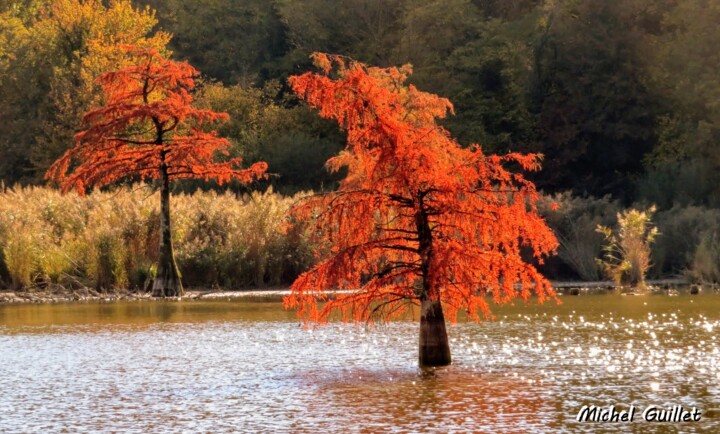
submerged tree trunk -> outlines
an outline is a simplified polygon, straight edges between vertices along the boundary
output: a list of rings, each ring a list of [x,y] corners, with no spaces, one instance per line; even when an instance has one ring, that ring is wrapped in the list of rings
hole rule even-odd
[[[433,236],[428,218],[428,214],[424,206],[424,193],[419,192],[418,197],[419,206],[415,214],[416,226],[418,232],[419,252],[421,260],[422,284],[422,291],[420,295],[421,309],[419,347],[419,367],[430,367],[445,366],[451,364],[451,357],[444,316],[438,287],[434,286],[432,277],[433,243]]]
[[[423,299],[421,303],[420,334],[419,343],[419,363],[420,367],[428,367],[445,366],[451,364],[451,356],[443,311],[440,300]]]
[[[161,175],[161,214],[159,258],[156,275],[153,282],[152,293],[152,297],[171,297],[182,296],[184,292],[181,282],[178,268],[175,260],[172,242],[172,237],[170,215],[170,193],[169,178],[166,165],[162,164],[160,169]]]

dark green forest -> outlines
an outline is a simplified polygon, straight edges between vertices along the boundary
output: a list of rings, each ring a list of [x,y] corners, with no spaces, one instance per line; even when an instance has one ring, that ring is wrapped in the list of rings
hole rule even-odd
[[[343,147],[344,139],[336,124],[318,117],[288,92],[287,77],[311,69],[310,52],[319,51],[340,54],[377,66],[412,64],[414,73],[409,80],[419,88],[451,99],[456,114],[445,121],[446,128],[464,145],[479,143],[490,153],[535,152],[544,154],[543,170],[530,176],[544,193],[567,205],[560,221],[577,221],[586,215],[590,230],[599,223],[609,224],[620,208],[657,206],[661,233],[656,245],[666,256],[654,256],[655,274],[677,273],[691,266],[704,239],[719,239],[717,210],[720,206],[720,50],[720,0],[637,0],[615,1],[567,0],[323,0],[136,0],[129,12],[124,1],[99,2],[71,0],[1,0],[0,15],[0,177],[6,186],[44,184],[43,175],[51,162],[71,146],[83,113],[98,102],[91,75],[103,62],[97,40],[149,40],[171,52],[174,59],[187,60],[203,74],[195,98],[200,104],[232,115],[219,132],[233,141],[234,152],[249,161],[268,161],[273,190],[288,194],[307,189],[332,189],[336,179],[323,168],[324,161]],[[677,254],[684,232],[692,239]],[[101,24],[98,15],[116,13]],[[191,190],[197,183],[178,187]]]

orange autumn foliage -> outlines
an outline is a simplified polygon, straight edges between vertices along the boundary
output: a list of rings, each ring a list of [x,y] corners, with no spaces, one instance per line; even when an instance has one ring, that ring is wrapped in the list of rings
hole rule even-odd
[[[412,68],[374,68],[338,56],[315,53],[314,59],[321,72],[290,77],[291,88],[323,117],[335,119],[347,133],[347,149],[326,162],[331,170],[347,169],[347,175],[336,192],[312,196],[293,208],[297,219],[313,222],[312,233],[316,242],[329,247],[326,257],[296,280],[284,302],[286,308],[297,308],[300,316],[315,321],[325,321],[333,310],[340,310],[344,320],[368,321],[377,313],[392,318],[423,299],[441,300],[452,323],[462,308],[473,321],[491,317],[487,296],[491,291],[494,302],[503,303],[519,297],[526,301],[534,291],[540,302],[556,296],[548,280],[522,258],[527,253],[539,262],[555,251],[558,242],[536,210],[538,194],[533,184],[509,167],[538,171],[540,155],[512,153],[502,156],[484,154],[479,145],[463,149],[437,121],[453,110],[448,100],[404,84]],[[332,289],[345,289],[333,295],[325,292]]]
[[[227,119],[227,114],[193,108],[191,94],[198,71],[185,62],[176,62],[161,56],[156,49],[144,49],[129,45],[124,47],[131,59],[130,65],[119,70],[102,74],[98,79],[103,91],[104,105],[85,114],[82,122],[87,128],[75,136],[76,144],[51,166],[45,178],[58,181],[65,192],[73,188],[83,194],[88,186],[106,185],[129,176],[143,180],[160,178],[162,169],[166,170],[170,181],[189,178],[214,179],[222,184],[232,179],[248,182],[263,175],[267,163],[257,163],[246,169],[238,169],[242,159],[234,158],[224,162],[213,162],[216,154],[228,155],[229,141],[201,128],[206,124]]]

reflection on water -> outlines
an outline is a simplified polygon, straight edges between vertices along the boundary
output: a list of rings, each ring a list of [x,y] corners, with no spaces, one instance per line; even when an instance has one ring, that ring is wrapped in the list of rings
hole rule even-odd
[[[706,295],[697,297],[627,297],[605,296],[566,298],[562,305],[496,307],[497,321],[484,324],[461,324],[450,329],[454,366],[421,373],[416,367],[417,323],[399,322],[369,330],[340,323],[307,331],[277,302],[252,300],[0,306],[0,427],[2,432],[263,432],[274,431],[297,432],[600,432],[613,428],[607,425],[575,422],[574,417],[583,405],[615,405],[623,409],[632,404],[641,409],[648,405],[698,407],[704,412],[702,422],[661,427],[684,432],[720,431],[720,343],[716,336],[720,326],[720,296]],[[659,426],[641,422],[639,411],[632,426],[615,425],[621,431],[655,431]]]
[[[111,330],[107,326],[117,324],[138,326],[162,323],[218,321],[296,321],[295,313],[283,311],[278,298],[272,301],[262,298],[247,299],[196,301],[143,301],[106,303],[42,304],[0,305],[0,332],[9,333],[46,333],[65,326],[75,327],[80,325],[87,329],[95,327],[100,330]]]

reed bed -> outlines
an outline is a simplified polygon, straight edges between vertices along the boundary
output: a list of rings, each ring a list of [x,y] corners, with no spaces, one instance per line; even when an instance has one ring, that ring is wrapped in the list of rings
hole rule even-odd
[[[83,197],[73,193],[63,195],[49,187],[5,188],[0,194],[0,286],[17,290],[43,288],[49,285],[71,288],[86,286],[100,290],[123,289],[143,289],[152,277],[159,244],[159,195],[148,187],[122,188],[109,192],[94,192]],[[312,264],[312,251],[301,228],[286,223],[286,216],[291,205],[299,196],[285,197],[271,191],[240,196],[227,192],[199,192],[174,195],[171,203],[174,247],[184,284],[189,287],[232,289],[287,284]]]

